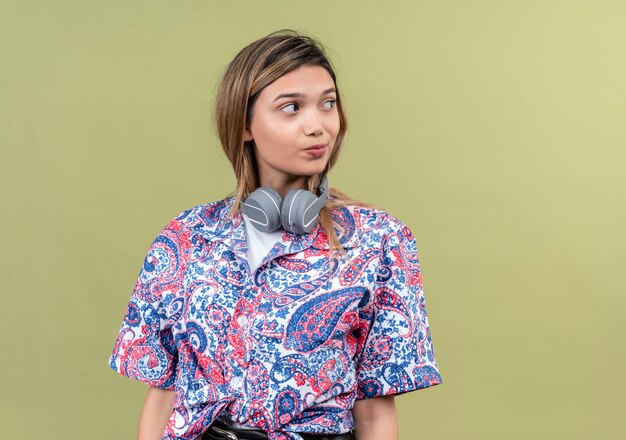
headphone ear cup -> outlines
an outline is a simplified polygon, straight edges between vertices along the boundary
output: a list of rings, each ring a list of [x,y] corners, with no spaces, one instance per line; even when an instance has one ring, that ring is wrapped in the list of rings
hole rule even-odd
[[[288,193],[283,201],[281,209],[281,222],[285,230],[297,234],[302,234],[310,232],[314,228],[319,211],[315,212],[311,212],[310,207],[317,201],[317,197],[307,190],[299,189],[291,189]]]
[[[273,189],[268,187],[260,187],[250,194],[243,203],[243,211],[249,218],[255,228],[263,232],[272,232],[278,229],[281,225],[281,209],[282,199],[279,193]]]

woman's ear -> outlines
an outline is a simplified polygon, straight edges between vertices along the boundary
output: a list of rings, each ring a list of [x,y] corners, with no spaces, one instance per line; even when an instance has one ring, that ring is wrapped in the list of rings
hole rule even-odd
[[[244,132],[244,141],[248,142],[253,140],[253,138],[252,134],[248,128],[246,128]]]

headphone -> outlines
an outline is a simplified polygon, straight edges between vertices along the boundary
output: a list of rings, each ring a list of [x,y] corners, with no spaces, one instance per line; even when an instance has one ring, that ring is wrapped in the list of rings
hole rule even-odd
[[[283,200],[278,192],[269,187],[259,187],[244,200],[242,209],[256,229],[265,232],[273,232],[281,226],[287,231],[297,234],[309,233],[314,227],[320,211],[326,204],[328,199],[328,182],[325,175],[317,189],[320,193],[319,197],[304,189],[293,189],[289,191]]]

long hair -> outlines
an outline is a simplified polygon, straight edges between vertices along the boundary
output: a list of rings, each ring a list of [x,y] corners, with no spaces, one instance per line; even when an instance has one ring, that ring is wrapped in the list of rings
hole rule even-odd
[[[251,43],[240,51],[226,68],[217,90],[215,113],[215,123],[222,147],[234,170],[237,182],[234,202],[230,213],[233,217],[239,211],[241,202],[261,185],[252,141],[244,141],[244,133],[250,122],[255,102],[263,89],[284,75],[304,65],[321,66],[328,72],[335,84],[337,98],[336,103],[340,123],[340,127],[326,167],[320,174],[306,177],[306,190],[313,192],[318,187],[322,179],[337,162],[347,130],[347,121],[334,70],[321,43],[309,37],[288,29],[272,33]],[[355,200],[333,187],[329,187],[329,198],[327,204],[320,210],[319,221],[328,237],[331,253],[336,250],[346,255],[336,235],[330,211],[341,206],[356,205],[379,208],[375,205]]]

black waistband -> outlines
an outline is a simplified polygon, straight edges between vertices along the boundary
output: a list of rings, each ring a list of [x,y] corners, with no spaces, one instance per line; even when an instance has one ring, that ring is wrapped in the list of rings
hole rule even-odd
[[[228,419],[219,418],[215,420],[209,429],[202,435],[201,440],[268,440],[267,433],[259,429],[241,428],[231,424]],[[298,433],[304,440],[354,440],[353,432],[346,432],[348,433],[334,434],[330,433],[324,434]]]

